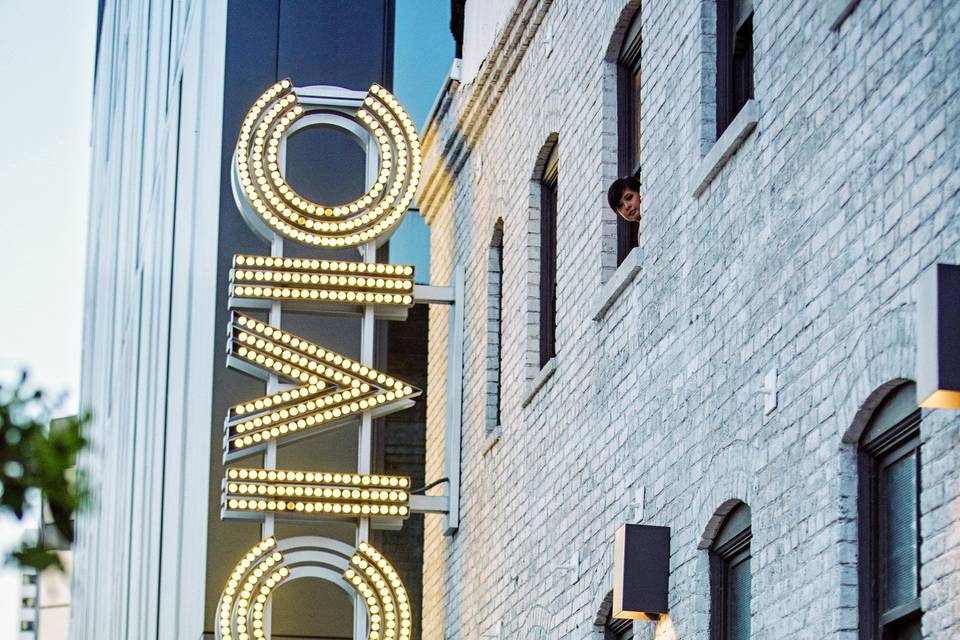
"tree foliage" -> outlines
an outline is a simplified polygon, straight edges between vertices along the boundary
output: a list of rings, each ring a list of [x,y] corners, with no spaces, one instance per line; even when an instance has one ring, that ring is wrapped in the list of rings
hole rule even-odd
[[[30,501],[30,492],[41,491],[52,521],[51,535],[42,535],[37,543],[25,546],[12,557],[18,564],[42,570],[50,566],[61,567],[55,550],[74,542],[74,515],[84,504],[85,492],[76,480],[74,472],[77,455],[87,444],[84,429],[89,420],[87,416],[72,416],[51,421],[51,416],[57,405],[43,391],[32,390],[25,372],[14,386],[0,386],[0,509],[12,512],[18,519],[22,519]],[[51,542],[50,537],[60,538]]]

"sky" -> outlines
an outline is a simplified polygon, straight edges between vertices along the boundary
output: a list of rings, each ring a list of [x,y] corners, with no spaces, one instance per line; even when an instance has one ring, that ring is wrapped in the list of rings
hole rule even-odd
[[[450,4],[447,0],[396,0],[396,9],[393,92],[411,115],[421,134],[436,97],[449,74],[455,53],[454,42],[449,30]],[[429,231],[422,217],[410,214],[405,217],[392,238],[390,245],[390,260],[399,264],[411,264],[415,266],[416,282],[429,284]]]
[[[0,123],[4,123],[4,153],[0,154],[0,192],[4,197],[0,212],[0,282],[6,302],[5,313],[0,314],[0,379],[25,368],[35,385],[51,392],[68,394],[59,414],[75,413],[79,383],[84,264],[89,172],[89,130],[97,2],[93,0],[0,0],[0,83],[5,89],[0,105]],[[19,573],[6,567],[0,571],[0,640],[13,640],[18,629]],[[11,517],[0,517],[0,554],[18,541],[20,527]]]

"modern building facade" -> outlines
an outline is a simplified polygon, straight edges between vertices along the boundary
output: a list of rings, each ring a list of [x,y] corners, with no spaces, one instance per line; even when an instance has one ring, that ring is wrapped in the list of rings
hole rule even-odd
[[[229,407],[264,394],[264,384],[225,366],[230,271],[235,254],[268,255],[277,248],[254,233],[239,213],[231,185],[232,159],[247,111],[266,89],[288,77],[299,87],[322,85],[363,92],[376,83],[409,103],[429,105],[442,78],[432,81],[420,55],[437,56],[445,75],[453,56],[445,6],[428,13],[416,3],[389,0],[341,1],[274,0],[266,2],[101,3],[94,100],[93,155],[81,400],[83,409],[92,412],[91,446],[79,464],[94,494],[91,507],[79,515],[72,586],[71,633],[72,638],[213,638],[219,631],[218,603],[236,564],[269,533],[281,539],[318,535],[353,546],[356,526],[349,521],[223,520],[224,423]],[[314,127],[291,136],[285,148],[288,179],[310,197],[345,202],[364,190],[368,163],[363,150],[337,131]],[[354,602],[327,582],[307,580],[285,585],[271,608],[272,638],[351,638]],[[425,394],[418,406],[373,422],[371,472],[407,476],[415,487],[424,483]],[[243,466],[357,472],[359,444],[351,425],[270,452],[245,459]],[[376,322],[374,365],[425,389],[426,309],[411,308],[405,322]],[[419,636],[423,516],[415,516],[399,531],[373,531],[368,539],[402,572],[414,613],[413,626]],[[306,314],[302,310],[283,315],[283,328],[352,358],[361,358],[360,319]],[[407,262],[426,261],[427,247],[410,215],[390,241]],[[358,250],[323,252],[290,244],[285,256],[357,261]],[[417,41],[396,37],[397,24],[427,24]],[[390,261],[391,245],[383,245],[376,259]],[[437,33],[450,40],[449,51],[436,45]]]
[[[960,103],[956,70],[960,16],[954,3],[898,0],[813,2],[688,0],[676,2],[528,0],[454,3],[461,67],[446,83],[424,133],[426,179],[419,200],[431,228],[432,278],[441,282],[466,269],[461,526],[452,538],[428,521],[425,533],[423,638],[948,638],[960,636],[956,605],[960,590],[960,417],[955,409],[917,409],[917,281],[934,263],[960,263]],[[668,614],[626,626],[611,618],[614,533],[624,522],[670,527]],[[444,444],[446,313],[431,314],[427,477],[437,477]],[[624,174],[638,176],[642,201],[639,235],[610,211],[606,188]]]

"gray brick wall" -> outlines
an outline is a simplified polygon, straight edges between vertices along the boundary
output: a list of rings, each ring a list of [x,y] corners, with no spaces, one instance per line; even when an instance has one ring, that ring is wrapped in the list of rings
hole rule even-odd
[[[713,144],[713,4],[703,0],[643,4],[643,201],[639,271],[598,322],[591,310],[602,285],[615,276],[615,226],[605,201],[606,186],[616,174],[615,52],[636,3],[520,0],[476,80],[445,93],[425,134],[426,182],[419,201],[432,226],[432,278],[443,283],[456,263],[466,265],[462,519],[457,535],[443,538],[439,518],[425,525],[423,638],[474,638],[502,623],[502,637],[601,638],[593,620],[612,582],[612,533],[633,514],[633,491],[645,488],[644,522],[672,527],[670,615],[658,623],[637,623],[639,638],[706,638],[709,608],[705,535],[730,499],[747,501],[753,512],[753,638],[856,638],[855,442],[886,382],[915,377],[914,286],[918,275],[935,261],[960,263],[960,73],[960,4],[945,1],[863,0],[834,32],[828,3],[755,0],[755,86],[761,113],[757,127],[697,199],[691,195],[690,179]],[[929,411],[922,424],[922,593],[925,638],[960,636],[960,419],[956,412]],[[559,152],[557,370],[525,405],[537,369],[529,364],[537,341],[538,227],[537,167],[554,138]],[[495,220],[504,219],[502,438],[485,453],[488,380],[487,297],[489,247]],[[426,478],[442,476],[447,311],[431,312]],[[779,407],[763,416],[762,377],[772,366],[779,368]],[[561,569],[577,553],[582,557],[580,573]]]

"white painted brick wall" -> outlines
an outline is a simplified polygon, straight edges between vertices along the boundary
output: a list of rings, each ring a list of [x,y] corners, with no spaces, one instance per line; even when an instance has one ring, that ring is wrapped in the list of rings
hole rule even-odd
[[[755,82],[760,124],[698,200],[691,197],[690,178],[713,141],[713,13],[709,2],[691,0],[644,3],[643,176],[642,270],[598,323],[591,320],[591,302],[613,271],[614,224],[605,202],[606,186],[616,174],[615,78],[610,39],[630,21],[624,1],[521,0],[477,79],[447,95],[424,139],[428,174],[420,205],[432,222],[432,274],[437,283],[446,281],[454,264],[466,264],[462,520],[456,537],[443,538],[439,518],[426,522],[423,638],[476,638],[502,621],[503,637],[600,638],[593,619],[612,582],[612,532],[629,517],[633,488],[646,487],[645,522],[672,527],[670,615],[659,623],[637,623],[639,638],[705,638],[709,612],[707,552],[698,548],[711,517],[731,497],[748,501],[753,511],[753,638],[856,638],[856,542],[853,446],[848,442],[858,409],[883,382],[914,376],[914,282],[934,261],[960,263],[960,34],[960,4],[946,1],[863,0],[837,31],[831,31],[825,5],[799,0],[755,0]],[[924,415],[922,497],[924,637],[945,638],[960,634],[960,416],[936,410]],[[527,363],[537,339],[538,228],[535,166],[551,133],[559,134],[558,369],[525,408],[521,406],[531,374]],[[483,456],[487,394],[486,292],[489,243],[496,218],[505,219],[502,440]],[[431,314],[427,477],[442,476],[446,309]],[[780,370],[779,408],[765,419],[758,389],[772,365]],[[554,570],[579,550],[583,555],[582,574]]]

